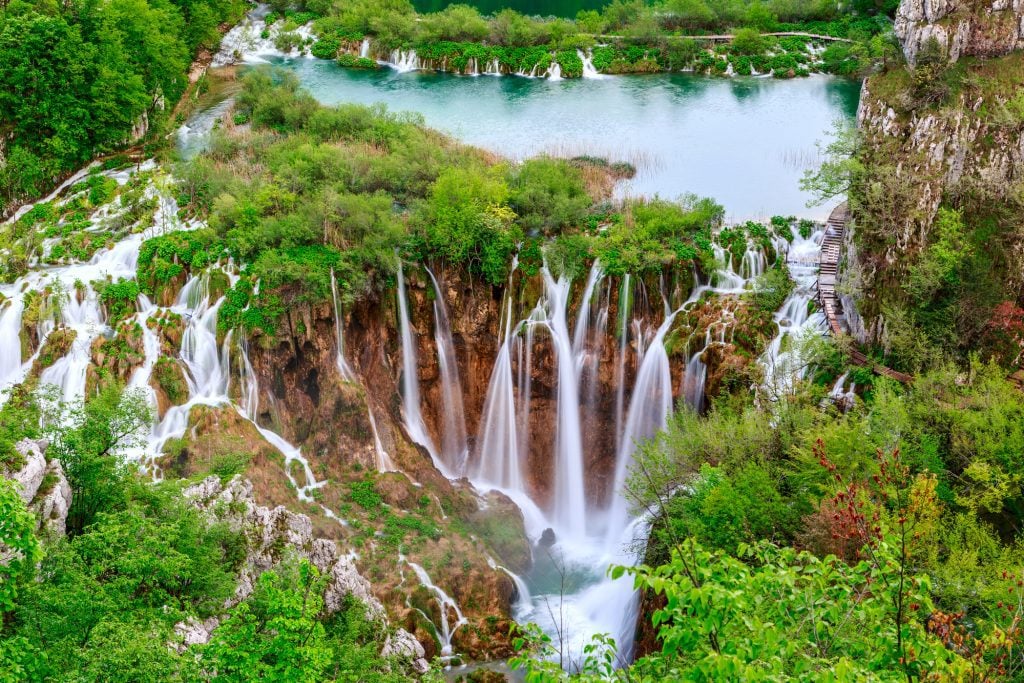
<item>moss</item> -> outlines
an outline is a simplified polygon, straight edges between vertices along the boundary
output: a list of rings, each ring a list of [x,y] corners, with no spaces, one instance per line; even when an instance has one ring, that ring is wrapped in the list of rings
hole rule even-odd
[[[153,376],[155,382],[168,398],[172,405],[180,405],[186,402],[189,396],[187,383],[182,369],[179,363],[172,358],[161,356],[154,365]]]

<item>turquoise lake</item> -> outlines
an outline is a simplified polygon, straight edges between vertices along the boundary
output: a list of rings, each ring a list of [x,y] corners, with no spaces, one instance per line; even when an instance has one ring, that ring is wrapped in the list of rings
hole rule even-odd
[[[553,81],[510,76],[458,76],[440,73],[350,70],[329,61],[311,59],[271,60],[296,73],[305,87],[323,102],[385,103],[391,110],[421,113],[425,122],[464,141],[515,159],[546,153],[564,156],[586,154],[634,163],[638,175],[618,188],[619,195],[659,196],[672,199],[688,193],[711,197],[725,206],[730,221],[785,215],[823,219],[828,209],[806,206],[809,197],[798,188],[805,169],[816,167],[819,160],[817,142],[826,140],[835,120],[854,120],[859,94],[859,83],[818,75],[789,81],[760,77],[716,78],[683,74],[610,77]]]

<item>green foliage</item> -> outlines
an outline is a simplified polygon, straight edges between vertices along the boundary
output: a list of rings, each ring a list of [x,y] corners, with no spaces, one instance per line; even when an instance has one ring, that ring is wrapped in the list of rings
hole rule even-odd
[[[5,135],[10,135],[4,160],[0,165],[0,208],[42,193],[55,179],[91,159],[93,155],[121,146],[142,114],[148,113],[151,124],[161,125],[161,109],[153,105],[158,96],[173,106],[187,85],[186,73],[193,53],[200,47],[214,47],[219,39],[218,24],[239,18],[244,4],[235,0],[195,0],[173,3],[162,0],[117,0],[113,2],[61,8],[43,3],[13,3],[0,10],[0,71],[6,76],[0,85],[0,119],[6,124]],[[90,201],[96,204],[106,181],[90,178]]]
[[[509,180],[510,192],[508,203],[518,216],[518,220],[524,231],[529,235],[544,234],[549,235],[554,232],[580,226],[592,202],[584,183],[581,171],[564,160],[541,157],[525,161],[511,171]]]
[[[377,491],[372,480],[367,479],[350,483],[350,495],[352,500],[361,507],[366,510],[371,512],[380,509],[383,504],[383,499]]]
[[[215,672],[211,681],[249,681],[255,679],[279,681],[365,681],[369,683],[389,683],[409,680],[401,662],[389,662],[379,655],[381,635],[380,626],[368,617],[365,606],[351,597],[346,598],[340,611],[330,615],[326,613],[322,596],[325,581],[307,560],[284,564],[260,576],[254,593],[249,599],[232,609],[227,619],[215,630],[210,643],[202,648],[201,662],[204,669]]]
[[[177,361],[162,355],[153,366],[153,378],[172,404],[180,405],[188,399],[188,387],[182,370]]]
[[[778,311],[789,295],[795,285],[787,271],[780,263],[766,271],[754,282],[754,302],[758,309],[766,313]]]
[[[593,250],[601,262],[605,272],[612,275],[637,274],[658,270],[676,260],[692,260],[701,252],[711,253],[710,231],[719,225],[723,216],[723,209],[712,201],[691,196],[684,198],[680,204],[659,200],[635,201],[627,204],[625,220],[613,224],[595,245]]]
[[[933,225],[933,237],[930,245],[921,254],[917,262],[912,264],[909,270],[906,288],[909,294],[921,303],[929,302],[941,288],[955,288],[959,282],[958,273],[962,265],[968,258],[971,248],[966,239],[961,213],[947,208],[940,208]]]
[[[812,194],[814,198],[808,203],[819,204],[838,196],[843,196],[850,192],[863,175],[864,169],[856,153],[861,141],[855,128],[837,122],[834,127],[831,141],[826,145],[819,144],[819,148],[823,153],[824,161],[816,171],[806,171],[800,182],[801,189]]]
[[[746,55],[751,55],[760,54],[764,52],[767,46],[766,42],[757,29],[751,28],[742,28],[734,31],[731,49],[735,54]]]
[[[0,615],[11,610],[14,606],[21,585],[31,580],[35,572],[35,565],[40,556],[39,544],[35,536],[35,518],[27,509],[13,481],[0,476],[0,549],[2,549],[4,561],[0,563]],[[0,662],[5,661],[0,653]]]
[[[480,275],[491,284],[498,285],[505,281],[515,247],[523,234],[514,221],[515,215],[507,204],[509,193],[508,185],[498,173],[482,169],[452,168],[442,172],[433,184],[420,221],[424,245],[428,254],[453,262],[466,263],[472,272]]]
[[[184,273],[198,271],[206,267],[220,256],[223,248],[211,230],[205,229],[193,231],[178,231],[146,240],[141,246],[137,263],[137,280],[140,290],[149,296],[153,296]]]
[[[48,394],[44,400],[44,432],[49,440],[48,455],[60,459],[72,490],[72,499],[67,521],[68,533],[72,535],[80,533],[93,522],[100,512],[120,509],[128,503],[126,481],[130,475],[118,457],[126,450],[139,444],[151,422],[150,408],[144,394],[140,392],[123,392],[112,383],[102,388],[83,405],[69,405],[61,403]]]
[[[121,278],[115,282],[103,281],[94,282],[93,285],[106,312],[108,322],[113,326],[127,317],[134,314],[140,290],[138,283],[134,280]]]

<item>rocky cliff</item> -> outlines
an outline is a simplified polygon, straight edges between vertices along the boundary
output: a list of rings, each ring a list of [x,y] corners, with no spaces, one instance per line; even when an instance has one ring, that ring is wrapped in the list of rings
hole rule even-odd
[[[22,458],[19,469],[9,471],[0,470],[0,475],[12,480],[29,510],[34,513],[37,521],[37,531],[47,535],[64,536],[66,521],[72,498],[72,492],[60,462],[55,459],[48,460],[46,456],[47,442],[25,439],[16,444],[15,448]]]
[[[894,29],[901,42],[908,62],[914,64],[918,54],[927,41],[934,38],[952,62],[967,56],[988,57],[1001,56],[1024,47],[1024,0],[903,0],[899,5],[895,19]]]
[[[925,71],[920,68],[897,66],[869,78],[864,85],[857,119],[862,139],[861,158],[865,170],[851,190],[855,227],[846,251],[842,290],[846,304],[855,301],[860,314],[845,305],[854,335],[861,341],[880,343],[888,348],[897,334],[885,315],[914,306],[934,306],[955,296],[954,325],[960,326],[955,344],[979,341],[992,308],[1003,298],[1013,301],[1024,289],[1024,235],[1019,227],[1024,171],[1024,55],[1013,51],[1023,46],[1024,2],[997,2],[990,5],[903,0],[895,27],[912,65],[925,41],[934,36],[946,50],[950,64]],[[959,213],[968,245],[959,265],[978,273],[961,272],[957,291],[921,291],[907,285],[912,273],[922,274],[923,253],[938,241],[935,226],[940,206]],[[899,327],[914,315],[900,316]]]

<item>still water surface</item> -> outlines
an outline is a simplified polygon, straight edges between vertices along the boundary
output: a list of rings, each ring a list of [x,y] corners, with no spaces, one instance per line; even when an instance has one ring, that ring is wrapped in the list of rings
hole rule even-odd
[[[575,17],[580,10],[601,10],[605,5],[609,4],[609,0],[472,0],[468,3],[463,0],[413,0],[413,4],[417,11],[423,13],[439,11],[452,4],[468,4],[475,7],[483,14],[493,14],[505,8],[511,8],[523,14],[530,15],[565,17]]]
[[[518,159],[546,152],[561,155],[589,154],[633,163],[638,169],[637,177],[621,186],[619,193],[674,198],[686,193],[711,197],[725,206],[729,217],[735,221],[781,214],[823,219],[826,209],[806,207],[808,196],[797,185],[804,170],[818,163],[817,141],[824,140],[835,119],[853,120],[859,96],[859,83],[822,76],[784,81],[760,77],[714,78],[684,74],[612,77],[553,81],[509,76],[455,76],[441,73],[350,70],[328,61],[307,59],[271,60],[297,73],[304,86],[323,102],[385,103],[391,110],[419,112],[427,124],[469,143]]]

